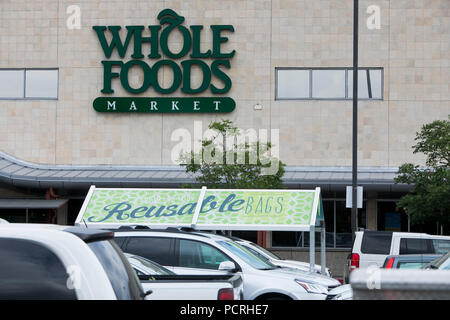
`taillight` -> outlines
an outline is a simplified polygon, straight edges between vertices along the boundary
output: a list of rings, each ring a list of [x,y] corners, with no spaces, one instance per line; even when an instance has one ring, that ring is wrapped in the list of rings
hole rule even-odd
[[[350,270],[353,270],[359,268],[359,264],[360,260],[359,254],[354,253],[351,255],[351,259]]]
[[[386,264],[386,269],[392,269],[393,265],[395,259],[393,257],[389,259],[387,265]]]
[[[218,300],[234,300],[234,293],[232,288],[222,288],[224,289],[220,289],[218,293]]]

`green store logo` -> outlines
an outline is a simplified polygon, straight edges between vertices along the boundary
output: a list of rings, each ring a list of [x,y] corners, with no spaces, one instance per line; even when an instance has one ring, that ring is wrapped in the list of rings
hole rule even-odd
[[[130,61],[114,60],[103,60],[103,89],[100,91],[104,94],[113,94],[112,83],[113,79],[118,79],[125,91],[131,94],[140,94],[148,92],[153,89],[157,93],[170,94],[179,89],[184,93],[190,95],[195,95],[209,90],[213,95],[222,95],[228,93],[233,83],[225,71],[231,67],[230,60],[235,54],[235,50],[228,52],[223,52],[221,45],[229,40],[225,33],[235,32],[232,25],[211,25],[212,37],[212,48],[205,51],[200,49],[200,36],[204,26],[198,25],[192,25],[188,28],[182,25],[185,19],[170,9],[164,9],[158,15],[159,25],[148,25],[150,36],[142,36],[146,26],[126,26],[126,36],[123,40],[120,35],[121,26],[93,26],[103,51],[106,58],[110,59],[115,50],[122,60],[131,46],[133,51]],[[205,112],[220,113],[233,111],[236,105],[233,99],[221,96],[211,97],[185,97],[181,98],[167,97],[103,97],[94,99],[94,109],[99,112],[152,112],[156,113],[175,112]],[[158,78],[158,71],[163,67],[168,68],[173,74],[172,82],[169,87],[163,87]],[[143,73],[143,80],[138,87],[131,87],[129,80],[129,74],[131,68],[139,68]],[[176,52],[169,47],[169,37],[172,32],[179,32],[183,38],[180,49]],[[202,77],[200,86],[193,87],[191,81],[191,75],[194,67],[201,70]],[[143,52],[142,44],[148,45],[150,50]],[[221,84],[216,86],[212,81],[215,77]],[[183,59],[179,64],[174,60]]]

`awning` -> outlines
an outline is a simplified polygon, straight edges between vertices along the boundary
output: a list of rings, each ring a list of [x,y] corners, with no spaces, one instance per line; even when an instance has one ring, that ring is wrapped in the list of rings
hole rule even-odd
[[[67,203],[69,201],[66,199],[54,200],[32,199],[0,199],[0,209],[58,209]]]
[[[103,187],[128,188],[152,187],[165,188],[176,188],[186,184],[196,183],[195,174],[186,172],[184,167],[175,165],[165,166],[160,165],[148,166],[118,165],[50,165],[27,162],[13,157],[0,151],[0,181],[17,187],[47,189],[51,187],[69,189],[88,189],[92,184]],[[352,183],[352,167],[310,167],[286,166],[283,182],[287,187],[295,189],[308,189],[320,186],[322,191],[332,191],[343,190]],[[394,179],[398,172],[398,167],[358,167],[358,184],[363,186],[365,190],[371,190],[381,192],[405,192],[410,190],[413,186],[402,184],[395,184]]]
[[[75,224],[99,227],[116,227],[126,225],[143,225],[151,227],[190,227],[201,230],[247,230],[270,231],[308,231],[323,219],[320,202],[320,187],[313,190],[246,190],[224,189],[208,189],[204,187],[200,189],[127,189],[97,188],[92,185],[77,218]]]

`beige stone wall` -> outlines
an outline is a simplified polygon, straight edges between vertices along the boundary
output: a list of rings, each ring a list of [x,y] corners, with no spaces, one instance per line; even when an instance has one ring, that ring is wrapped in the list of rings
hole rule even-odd
[[[204,129],[212,119],[229,118],[242,128],[280,129],[280,158],[289,165],[334,166],[351,166],[351,101],[275,101],[275,67],[350,67],[352,63],[352,0],[265,0],[243,1],[239,0],[145,1],[44,0],[40,1],[6,0],[0,2],[0,68],[59,67],[59,97],[58,101],[38,100],[0,100],[0,150],[24,160],[53,164],[171,164],[171,150],[176,143],[171,141],[171,134],[177,127],[193,130],[194,120],[202,120]],[[360,66],[384,67],[384,101],[361,101],[359,116],[359,165],[364,166],[397,166],[406,161],[421,161],[422,157],[411,153],[414,136],[422,124],[437,119],[445,119],[450,112],[450,2],[446,0],[360,0]],[[236,110],[229,115],[113,114],[95,113],[91,102],[102,93],[103,75],[101,61],[105,59],[92,25],[158,25],[156,16],[163,8],[170,8],[186,18],[184,25],[204,24],[202,48],[211,48],[211,35],[208,29],[211,24],[232,24],[235,30],[224,47],[226,51],[235,49],[237,53],[231,61],[231,69],[226,71],[234,83],[228,95],[237,101]],[[367,30],[366,25],[366,7],[377,3],[381,8],[381,30]],[[79,31],[66,28],[67,6],[77,4],[81,7],[82,27]],[[112,81],[116,96],[127,96],[117,79]],[[170,83],[170,72],[162,72],[164,83]],[[174,47],[180,44],[176,34],[171,40]],[[260,103],[264,110],[253,110],[255,103]],[[157,95],[151,89],[141,96]],[[137,84],[143,75],[133,74]],[[182,96],[179,90],[171,96]]]

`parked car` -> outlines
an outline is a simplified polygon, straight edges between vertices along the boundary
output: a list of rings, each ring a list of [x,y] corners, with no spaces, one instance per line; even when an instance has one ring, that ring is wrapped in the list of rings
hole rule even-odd
[[[290,268],[295,269],[299,271],[306,272],[310,272],[310,264],[306,262],[297,261],[293,260],[288,260],[282,259],[273,253],[250,241],[245,240],[237,238],[231,238],[235,241],[241,245],[252,253],[260,258],[268,260],[272,263],[277,266]],[[321,274],[321,265],[315,265],[315,273]],[[325,276],[331,277],[331,273],[329,269],[325,268]]]
[[[73,227],[53,225],[21,224],[0,224],[0,299],[17,300],[39,299],[37,300],[56,299],[83,300],[87,299],[106,300],[112,299],[129,300],[140,300],[146,295],[143,290],[138,278],[120,249],[112,240],[113,232]]]
[[[295,272],[291,269],[278,267],[271,263],[260,259],[251,253],[239,244],[226,237],[206,232],[187,232],[176,229],[158,230],[147,230],[119,229],[115,235],[115,241],[119,244],[123,251],[142,256],[158,263],[178,274],[204,274],[202,275],[235,273],[243,277],[244,300],[263,299],[294,299],[298,300],[317,299],[325,299],[329,290],[341,284],[338,281],[325,276],[321,277],[315,274],[307,274],[303,272]]]
[[[444,255],[438,258],[423,266],[422,269],[431,269],[446,270],[450,270],[450,251]]]
[[[353,298],[353,291],[350,284],[346,284],[338,287],[334,289],[330,290],[327,296],[327,300],[352,300]]]
[[[424,266],[442,256],[440,255],[431,255],[425,254],[423,255],[403,255],[389,256],[386,258],[382,268],[389,269],[419,269]]]
[[[145,299],[150,300],[239,300],[243,295],[243,281],[239,275],[178,275],[170,270],[154,262],[139,256],[125,253],[125,255],[141,281],[144,290],[151,290],[154,292]]]
[[[366,268],[370,266],[382,266],[387,256],[392,255],[419,254],[444,254],[450,250],[450,236],[439,236],[422,233],[389,232],[371,231],[364,231],[362,232],[356,232],[351,255],[349,261],[349,271],[359,268]]]

